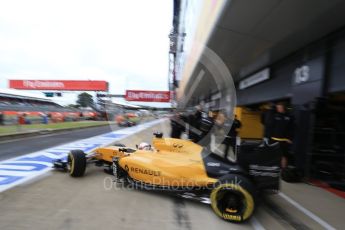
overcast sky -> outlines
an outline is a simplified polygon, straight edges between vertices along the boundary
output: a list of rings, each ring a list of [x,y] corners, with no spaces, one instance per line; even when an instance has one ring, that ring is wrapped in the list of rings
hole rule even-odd
[[[110,82],[110,93],[123,93],[127,89],[167,90],[168,59],[169,43],[168,35],[172,25],[172,0],[59,0],[54,1],[46,0],[0,0],[0,88],[8,88],[8,79],[32,79],[105,80]]]

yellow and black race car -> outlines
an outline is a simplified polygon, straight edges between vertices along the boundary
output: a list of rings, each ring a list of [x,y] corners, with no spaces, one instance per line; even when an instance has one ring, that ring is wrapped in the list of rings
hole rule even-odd
[[[163,138],[161,133],[156,133],[151,147],[133,149],[120,144],[113,146],[97,148],[92,154],[86,154],[80,150],[74,150],[70,152],[66,161],[58,160],[54,162],[54,167],[67,170],[72,177],[79,177],[83,176],[88,163],[93,163],[98,166],[104,166],[105,170],[115,176],[117,183],[128,183],[137,188],[172,192],[177,195],[186,198],[197,200],[204,203],[210,203],[215,213],[222,219],[234,222],[241,222],[250,218],[254,210],[258,192],[265,190],[279,190],[280,159],[279,146],[272,146],[248,144],[241,145],[236,164],[212,153],[205,148],[191,141],[171,138]]]

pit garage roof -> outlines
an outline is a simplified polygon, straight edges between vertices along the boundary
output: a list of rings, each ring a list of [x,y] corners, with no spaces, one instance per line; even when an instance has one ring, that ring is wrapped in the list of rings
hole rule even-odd
[[[223,12],[214,29],[206,45],[215,52],[223,61],[229,69],[235,82],[285,57],[310,43],[319,39],[334,31],[342,28],[345,24],[345,1],[341,0],[332,0],[330,1],[320,0],[231,0],[224,8]],[[200,98],[210,91],[201,86],[193,94],[193,98]],[[206,77],[203,81],[203,85],[212,86],[212,79]],[[192,82],[196,77],[199,71],[194,71],[187,82]],[[203,66],[196,66],[195,70],[201,69]]]
[[[345,25],[345,1],[341,0],[333,0],[329,1],[321,0],[305,0],[301,1],[295,0],[232,0],[226,7],[207,45],[218,54],[228,66],[235,80],[236,81],[286,56],[308,44],[316,40],[321,38]]]
[[[0,89],[0,97],[5,97],[9,98],[22,99],[33,100],[37,101],[52,102],[52,100],[47,99],[43,97],[40,97],[36,95],[31,94],[27,92],[19,91],[21,90],[7,89]]]

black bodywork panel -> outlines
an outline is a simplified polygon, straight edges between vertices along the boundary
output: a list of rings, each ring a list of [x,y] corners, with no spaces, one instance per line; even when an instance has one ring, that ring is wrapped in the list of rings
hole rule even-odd
[[[204,150],[202,154],[205,168],[208,176],[217,179],[228,174],[240,174],[249,177],[254,183],[257,189],[262,190],[266,189],[273,190],[279,190],[280,165],[281,153],[279,144],[271,145],[266,145],[255,143],[243,143],[238,149],[237,162],[232,162],[222,157]]]
[[[247,171],[249,175],[254,181],[258,189],[262,189],[279,190],[280,184],[280,165],[282,154],[280,148],[279,143],[271,145],[252,143],[244,143],[239,147],[239,151],[237,157],[237,161],[240,167]]]
[[[204,150],[204,152],[202,153],[204,165],[206,170],[207,175],[212,178],[219,178],[225,175],[230,174],[242,174],[246,175],[247,174],[245,170],[244,170],[237,164],[228,160],[213,153],[210,153]]]

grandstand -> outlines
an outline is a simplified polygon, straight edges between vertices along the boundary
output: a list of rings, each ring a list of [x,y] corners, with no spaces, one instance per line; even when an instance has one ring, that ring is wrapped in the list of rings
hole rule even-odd
[[[0,112],[2,112],[4,116],[4,124],[12,124],[16,123],[18,115],[25,113],[30,123],[38,123],[42,121],[42,116],[48,116],[52,122],[77,120],[83,112],[79,110],[71,108],[67,108],[55,103],[51,100],[43,97],[35,96],[31,94],[17,90],[7,89],[0,89]]]
[[[0,112],[2,112],[4,119],[3,123],[6,125],[12,124],[16,124],[19,116],[24,114],[29,123],[43,123],[43,116],[49,116],[49,122],[73,121],[82,120],[93,120],[100,119],[114,121],[116,116],[131,113],[140,114],[139,110],[143,109],[150,110],[154,110],[154,108],[134,105],[120,100],[113,101],[111,98],[99,98],[95,104],[86,108],[78,108],[64,107],[42,96],[41,97],[30,93],[12,89],[0,89]]]

